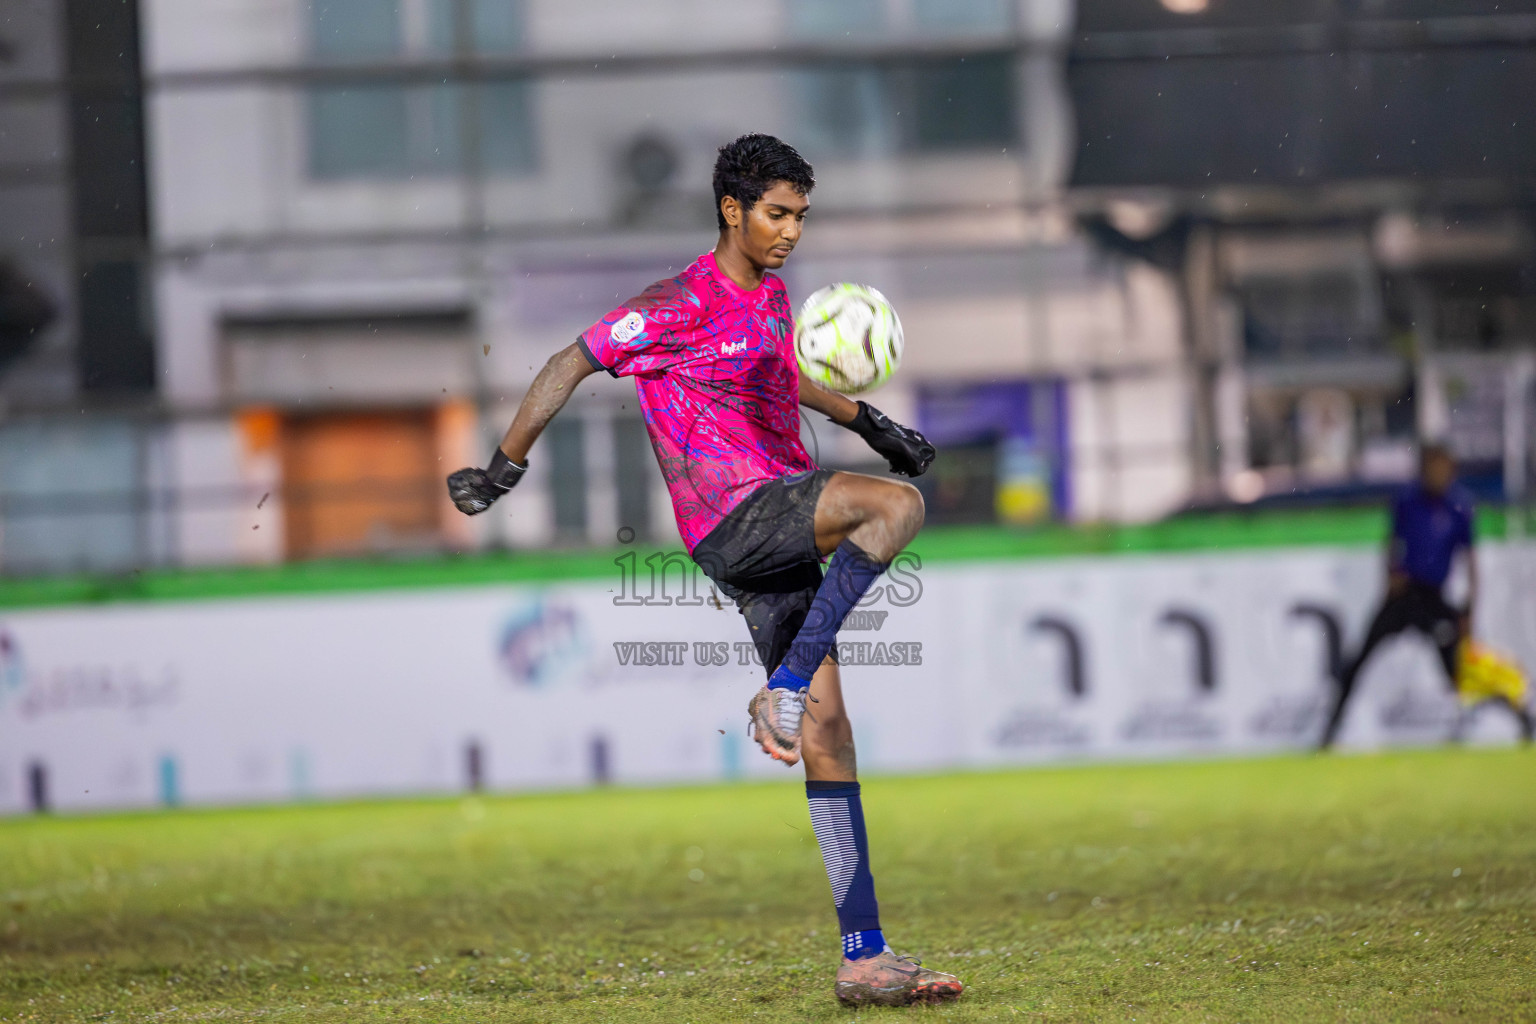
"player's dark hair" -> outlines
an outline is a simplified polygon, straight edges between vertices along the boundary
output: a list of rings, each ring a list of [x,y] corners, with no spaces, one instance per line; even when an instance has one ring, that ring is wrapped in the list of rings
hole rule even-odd
[[[718,228],[722,230],[728,226],[720,209],[721,202],[725,196],[734,197],[745,210],[750,210],[775,182],[784,181],[802,196],[809,194],[815,183],[811,165],[791,146],[775,137],[759,133],[751,133],[739,137],[719,149],[713,175],[713,185]]]

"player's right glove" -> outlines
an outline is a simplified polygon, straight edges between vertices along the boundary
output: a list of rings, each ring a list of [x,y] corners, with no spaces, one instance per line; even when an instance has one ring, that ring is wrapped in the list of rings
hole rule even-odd
[[[911,477],[921,476],[936,458],[936,448],[919,432],[896,423],[880,411],[862,401],[858,401],[859,413],[845,427],[861,435],[873,450],[887,459],[892,472]]]
[[[470,467],[458,470],[447,478],[449,496],[459,511],[467,515],[476,515],[486,510],[501,496],[515,486],[526,472],[528,467],[514,462],[498,446],[487,469]]]

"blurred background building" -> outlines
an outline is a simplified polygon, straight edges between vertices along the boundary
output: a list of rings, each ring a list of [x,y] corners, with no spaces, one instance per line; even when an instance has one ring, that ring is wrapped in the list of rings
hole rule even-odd
[[[610,543],[622,526],[663,544],[677,535],[629,385],[597,377],[539,444],[529,479],[491,516],[463,520],[442,498],[446,471],[485,459],[539,365],[600,315],[714,244],[710,171],[716,147],[746,130],[775,132],[802,149],[819,177],[809,232],[784,274],[795,298],[836,279],[868,282],[890,295],[907,326],[907,362],[876,403],[927,431],[945,453],[926,480],[931,522],[1141,521],[1193,507],[1366,496],[1411,474],[1416,436],[1448,438],[1485,498],[1520,501],[1529,491],[1536,363],[1536,115],[1536,2],[1432,4],[1418,0],[651,0],[10,0],[0,19],[0,570],[10,574],[279,560],[348,554]],[[825,465],[873,468],[847,432],[808,422],[807,439]]]

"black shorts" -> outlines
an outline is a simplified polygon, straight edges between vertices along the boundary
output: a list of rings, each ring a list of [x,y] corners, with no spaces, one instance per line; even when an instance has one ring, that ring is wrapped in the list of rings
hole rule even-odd
[[[814,522],[818,499],[833,471],[820,469],[795,473],[763,484],[730,512],[698,543],[691,556],[722,592],[734,600],[746,621],[766,673],[771,674],[779,665],[806,618],[822,580],[821,555],[816,546]]]
[[[1460,644],[1462,639],[1461,620],[1464,610],[1453,607],[1446,601],[1439,587],[1411,580],[1401,591],[1386,598],[1371,624],[1357,660],[1356,671],[1378,644],[1388,637],[1411,629],[1420,632],[1435,644],[1444,666],[1447,682],[1455,689]]]

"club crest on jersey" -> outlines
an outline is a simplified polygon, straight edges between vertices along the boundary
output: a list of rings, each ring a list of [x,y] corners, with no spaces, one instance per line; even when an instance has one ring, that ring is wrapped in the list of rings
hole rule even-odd
[[[632,340],[644,330],[645,322],[643,315],[637,311],[633,311],[612,326],[610,334],[611,343],[622,345]]]
[[[747,342],[745,340],[723,343],[720,350],[722,355],[726,356],[744,353],[747,348]]]

